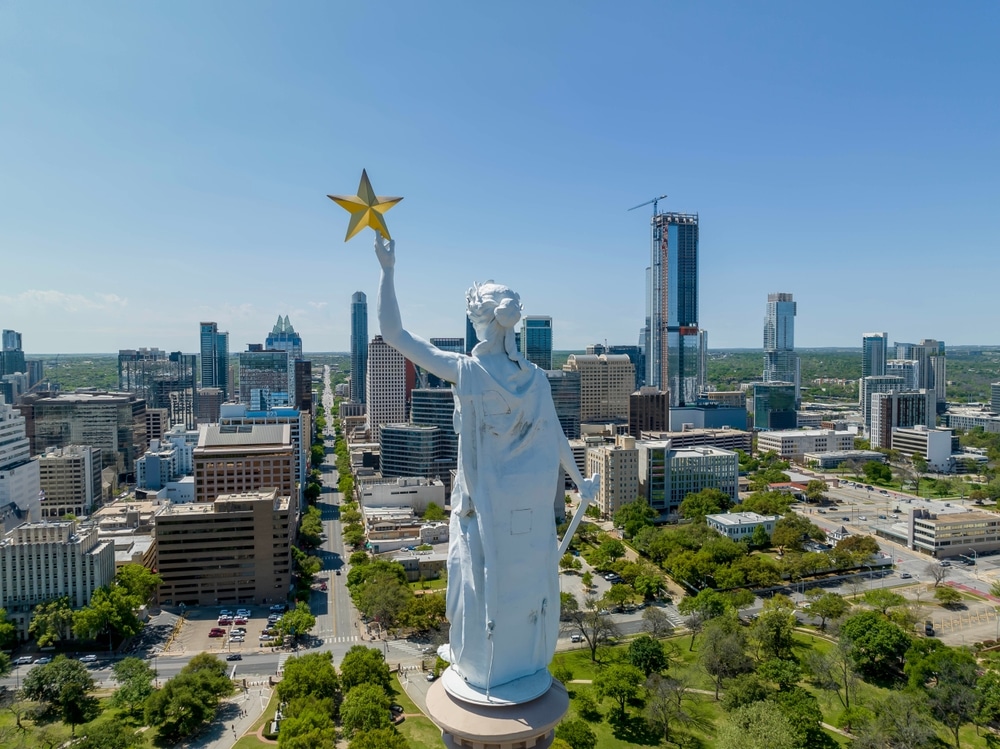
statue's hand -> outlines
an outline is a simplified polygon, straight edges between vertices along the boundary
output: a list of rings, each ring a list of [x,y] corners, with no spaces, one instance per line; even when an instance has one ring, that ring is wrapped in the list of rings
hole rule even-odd
[[[383,237],[380,232],[376,231],[376,237],[374,246],[376,254],[382,268],[387,269],[394,267],[395,260],[395,256],[394,252],[395,244],[394,240],[390,239],[387,245]]]
[[[592,501],[596,498],[600,485],[600,473],[594,473],[590,478],[584,479],[583,483],[578,489],[582,501]]]

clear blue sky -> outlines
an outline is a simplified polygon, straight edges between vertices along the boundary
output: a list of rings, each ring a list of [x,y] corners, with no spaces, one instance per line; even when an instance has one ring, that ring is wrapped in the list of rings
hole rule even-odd
[[[527,314],[552,315],[557,349],[578,349],[590,342],[635,343],[643,320],[650,209],[625,210],[664,192],[662,207],[701,214],[700,317],[714,347],[759,347],[767,292],[792,292],[798,304],[797,346],[856,345],[867,330],[888,330],[891,341],[934,337],[950,344],[997,343],[995,289],[1000,272],[1000,103],[1000,5],[984,2],[952,3],[908,2],[512,3],[200,3],[3,3],[0,14],[0,327],[20,329],[28,352],[96,352],[143,346],[196,351],[199,320],[213,320],[230,332],[233,351],[263,340],[278,314],[288,314],[311,351],[349,349],[349,295],[358,289],[368,293],[373,324],[378,271],[368,231],[344,245],[348,216],[324,194],[354,192],[364,166],[378,193],[406,197],[387,217],[398,247],[397,283],[407,327],[425,336],[463,336],[464,290],[475,280],[494,278],[520,291]]]

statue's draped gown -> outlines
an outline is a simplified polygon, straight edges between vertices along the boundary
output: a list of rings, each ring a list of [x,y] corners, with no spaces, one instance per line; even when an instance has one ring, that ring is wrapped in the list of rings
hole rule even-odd
[[[498,382],[475,357],[462,357],[455,387],[455,429],[459,436],[457,479],[452,494],[447,599],[452,667],[470,686],[486,690],[545,669],[554,654],[559,627],[560,604],[554,504],[560,472],[560,441],[565,439],[557,418],[544,370],[526,362],[506,379]]]

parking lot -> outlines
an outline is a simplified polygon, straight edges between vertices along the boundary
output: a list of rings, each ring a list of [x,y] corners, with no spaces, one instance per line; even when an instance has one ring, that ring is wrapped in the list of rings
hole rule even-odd
[[[174,653],[188,652],[233,653],[244,653],[259,652],[270,648],[270,644],[259,640],[262,631],[268,628],[268,616],[272,613],[267,606],[242,606],[186,608],[185,621],[179,632],[165,652]],[[219,624],[219,615],[224,608],[235,613],[238,608],[245,608],[251,612],[246,624],[233,624],[225,626]],[[245,629],[246,633],[242,642],[230,640],[229,632],[235,627]],[[223,636],[209,636],[213,629],[223,629],[227,633]]]

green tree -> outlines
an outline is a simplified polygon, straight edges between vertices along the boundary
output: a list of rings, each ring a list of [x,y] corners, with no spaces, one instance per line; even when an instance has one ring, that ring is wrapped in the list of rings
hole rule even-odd
[[[806,500],[813,503],[826,501],[826,492],[828,488],[825,481],[819,480],[811,480],[807,483],[806,490]]]
[[[616,539],[608,539],[603,542],[598,549],[598,554],[612,563],[626,555],[626,548],[622,542]]]
[[[642,626],[644,631],[655,638],[663,637],[669,634],[673,629],[673,625],[665,612],[659,608],[653,606],[649,606],[643,611],[642,618]]]
[[[372,731],[378,729],[391,727],[392,723],[389,710],[389,699],[383,687],[375,683],[361,683],[348,690],[341,706],[341,720],[346,736],[353,737],[358,731]]]
[[[599,699],[610,698],[616,702],[619,715],[623,720],[626,715],[626,707],[627,703],[638,698],[642,693],[642,687],[645,677],[642,671],[629,663],[615,663],[607,666],[598,673],[593,681],[593,687]]]
[[[559,568],[564,571],[578,570],[582,569],[582,564],[578,558],[569,553],[565,553],[561,558],[559,562]]]
[[[732,505],[732,500],[730,496],[718,489],[712,488],[707,488],[697,492],[686,495],[679,508],[679,512],[682,517],[698,521],[702,521],[707,515],[716,514],[727,511]]]
[[[720,617],[709,622],[705,628],[699,659],[702,667],[714,680],[715,688],[715,699],[719,701],[719,694],[723,681],[752,670],[754,664],[746,651],[747,645],[745,631],[732,618]]]
[[[41,603],[33,609],[31,621],[29,627],[29,635],[36,639],[38,646],[42,648],[48,647],[71,636],[74,617],[68,596]]]
[[[32,668],[25,677],[22,683],[24,697],[42,703],[47,710],[60,710],[62,703],[62,695],[72,688],[72,693],[85,695],[94,690],[94,683],[85,665],[75,660],[71,660],[63,656],[58,656],[50,663]]]
[[[410,749],[410,745],[405,738],[394,728],[382,728],[369,731],[358,732],[348,745],[348,749]]]
[[[354,645],[346,653],[341,663],[340,672],[341,684],[345,693],[349,692],[357,686],[364,684],[372,684],[381,688],[386,695],[391,691],[391,676],[382,651],[361,645]]]
[[[960,728],[966,723],[973,721],[976,715],[979,697],[977,693],[977,665],[974,656],[965,648],[944,647],[936,651],[929,656],[932,662],[930,670],[932,678],[923,685],[928,697],[928,701],[932,715],[951,730],[955,743],[956,749],[960,748]]]
[[[201,653],[192,658],[181,671],[147,699],[145,707],[145,722],[159,728],[160,734],[165,740],[176,741],[190,735],[215,716],[221,697],[231,694],[233,687],[226,674],[226,664],[211,654]]]
[[[930,718],[925,696],[906,692],[892,691],[874,703],[869,716],[853,728],[855,739],[852,745],[853,749],[932,749],[941,745],[935,727]]]
[[[148,602],[156,590],[162,583],[162,577],[143,565],[136,563],[127,563],[118,569],[115,578],[116,585],[124,589],[125,593],[134,600],[136,608]]]
[[[285,664],[282,679],[275,688],[281,701],[287,702],[306,697],[314,697],[318,699],[332,701],[335,712],[340,702],[340,683],[333,662],[332,653],[328,651],[297,656],[288,659]]]
[[[140,711],[146,700],[153,691],[154,670],[148,666],[144,660],[134,657],[128,657],[114,664],[112,671],[119,686],[112,698],[112,704],[130,714],[135,714]]]
[[[751,535],[750,542],[750,546],[754,548],[765,548],[769,546],[771,542],[771,538],[764,525],[757,525]]]
[[[707,728],[709,722],[699,713],[697,700],[684,681],[654,674],[647,680],[646,687],[647,698],[644,713],[644,717],[648,725],[662,735],[666,743],[672,741],[672,732],[675,726]]]
[[[309,606],[306,603],[299,601],[294,608],[286,612],[276,626],[283,637],[298,637],[309,633],[315,625],[317,619],[311,613]]]
[[[622,505],[614,515],[614,526],[622,528],[626,538],[633,538],[642,528],[652,527],[659,514],[655,509],[651,508],[644,496]]]
[[[364,541],[364,530],[361,525],[357,523],[353,523],[346,526],[343,531],[343,539],[346,544],[353,547],[359,547]]]
[[[936,588],[934,592],[934,597],[942,606],[949,607],[953,607],[962,602],[963,598],[961,593],[954,588],[946,586]]]
[[[714,746],[717,749],[796,749],[795,736],[791,724],[777,704],[769,700],[765,700],[742,706],[730,714],[728,718],[719,728]]]
[[[287,704],[278,737],[278,744],[281,749],[336,749],[337,732],[333,717],[333,703],[328,699],[321,699],[313,696],[298,697]]]
[[[117,717],[90,724],[82,731],[80,740],[73,744],[73,749],[137,749],[146,745],[143,735],[134,727]]]
[[[62,721],[71,726],[71,735],[75,736],[75,726],[90,722],[95,719],[101,710],[98,700],[88,693],[87,689],[81,684],[73,682],[65,685],[59,693],[57,704]]]
[[[807,668],[812,675],[814,683],[821,689],[835,692],[846,711],[850,711],[852,707],[851,699],[855,696],[860,680],[851,653],[852,645],[847,639],[841,639],[825,653],[813,650],[807,655]]]
[[[94,638],[103,634],[108,635],[109,647],[115,633],[124,638],[133,636],[141,630],[142,624],[134,612],[135,600],[124,587],[116,585],[99,587],[94,593],[89,604],[74,614],[74,632],[85,638]]]
[[[556,728],[555,735],[567,743],[573,749],[595,749],[597,745],[597,737],[593,730],[589,727],[585,721],[578,719],[563,720]]]
[[[830,592],[825,592],[820,589],[813,589],[806,593],[810,598],[808,609],[810,614],[821,619],[820,629],[825,630],[828,619],[838,619],[846,614],[850,609],[850,605],[842,595]],[[818,595],[809,596],[815,590]]]
[[[581,582],[585,589],[590,589],[593,585],[593,574],[589,570],[584,572],[581,576]]]
[[[661,672],[668,667],[668,659],[662,643],[645,634],[639,636],[630,643],[626,653],[627,662],[639,669],[648,677],[652,674]]]
[[[799,686],[788,685],[777,692],[773,697],[791,726],[795,745],[812,749],[836,749],[839,745],[823,731],[822,724],[823,716],[815,696]]]
[[[793,632],[796,621],[793,602],[785,596],[775,596],[766,601],[763,609],[751,628],[751,638],[757,647],[757,656],[759,660],[790,657],[793,640]]]
[[[447,515],[443,509],[434,502],[430,502],[424,512],[423,517],[424,520],[430,522],[439,522],[446,519]]]
[[[771,695],[772,691],[764,684],[756,673],[743,673],[731,679],[727,684],[726,691],[721,701],[723,707],[727,712],[731,712],[745,705],[768,699]]]
[[[863,596],[863,599],[866,604],[879,611],[883,616],[887,616],[887,609],[905,604],[907,600],[905,597],[888,589],[882,588],[877,588],[866,591]]]
[[[325,450],[322,444],[314,445],[310,448],[310,464],[313,466],[318,466],[322,464],[325,458]]]
[[[786,549],[801,551],[803,543],[806,539],[825,540],[825,533],[806,518],[791,513],[777,520],[774,530],[771,535],[771,544],[783,554]]]
[[[723,615],[726,610],[726,600],[724,596],[709,588],[705,588],[696,595],[683,598],[678,605],[678,611],[683,615],[687,616],[687,626],[691,633],[691,639],[688,651],[693,651],[694,642],[697,635],[707,622]]]
[[[892,671],[898,668],[910,644],[910,638],[903,630],[874,611],[865,611],[847,618],[841,626],[841,637],[847,640],[850,645],[850,654],[859,672],[864,675],[876,678],[888,677]]]
[[[602,598],[605,604],[613,609],[620,608],[632,602],[634,595],[633,591],[627,586],[623,584],[617,583],[612,585]]]
[[[16,626],[8,617],[6,609],[0,607],[0,649],[12,649],[16,644],[18,639]]]
[[[597,662],[597,649],[619,635],[617,627],[609,616],[601,613],[600,606],[595,598],[588,596],[585,600],[583,606],[570,614],[570,619],[587,644],[590,651],[591,661]]]

